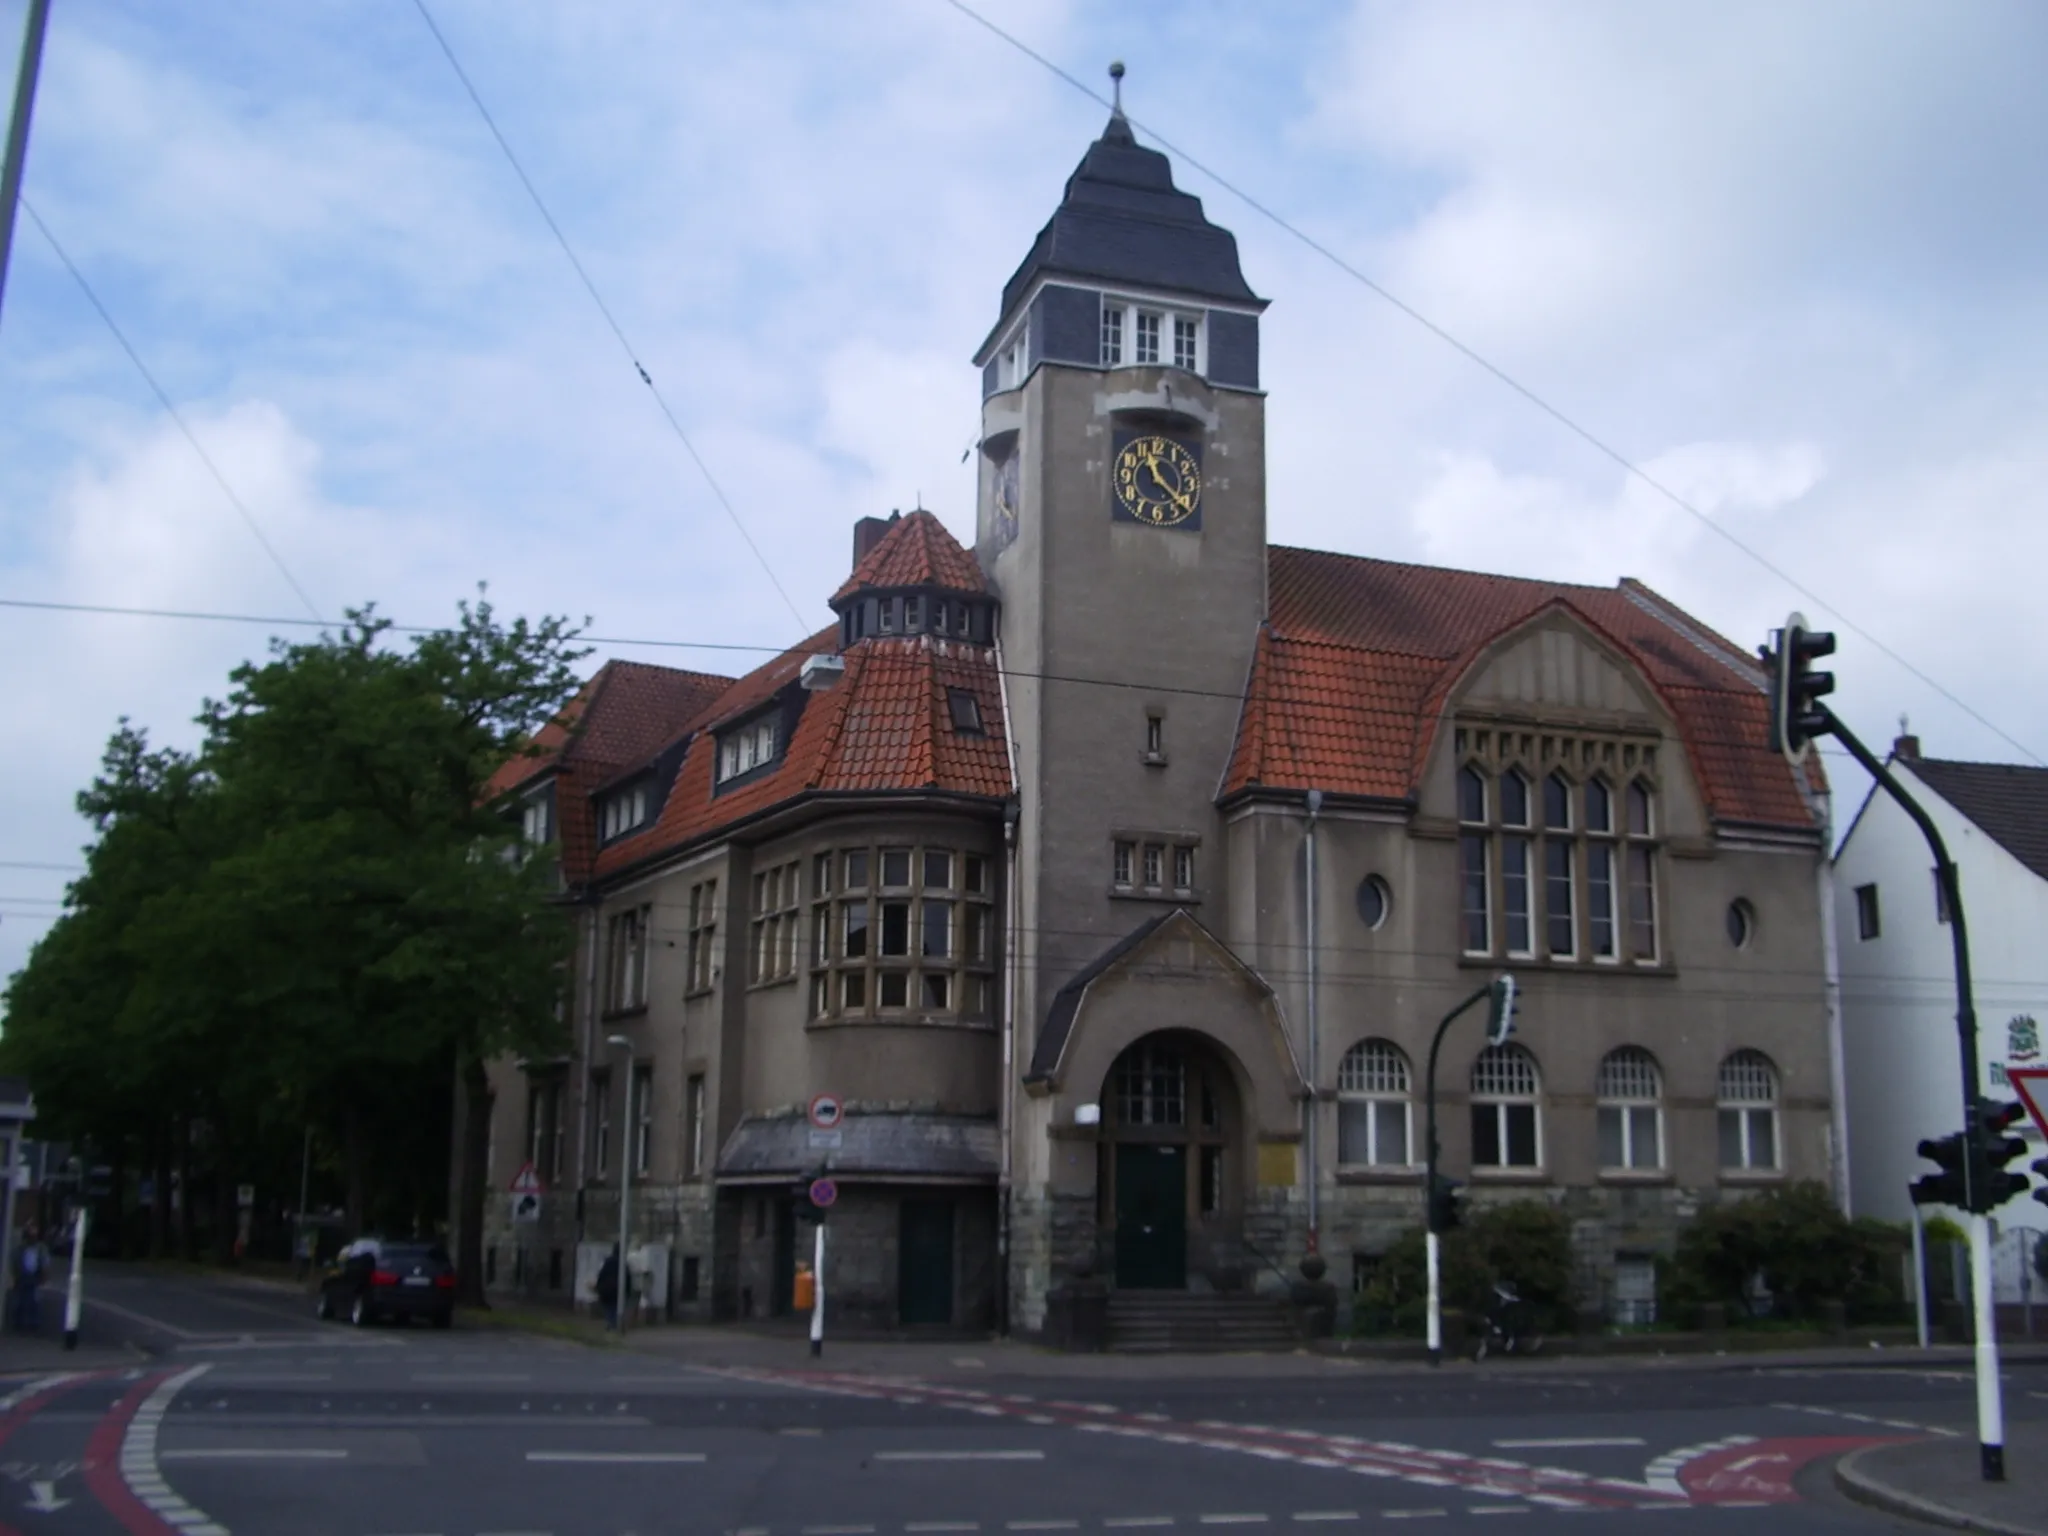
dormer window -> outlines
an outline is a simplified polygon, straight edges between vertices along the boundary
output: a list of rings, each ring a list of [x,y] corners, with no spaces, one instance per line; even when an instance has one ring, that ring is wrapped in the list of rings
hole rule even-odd
[[[522,838],[526,846],[537,848],[550,842],[553,836],[552,789],[544,789],[522,802],[521,823]]]
[[[720,738],[717,780],[722,783],[748,773],[775,760],[778,749],[777,719],[773,715],[759,718],[729,731]]]
[[[647,821],[650,799],[647,784],[639,783],[610,793],[604,798],[601,810],[601,838],[607,842],[634,830]]]
[[[960,688],[948,688],[947,693],[951,721],[956,734],[979,736],[986,734],[978,698],[971,690]]]
[[[1172,367],[1198,374],[1205,370],[1203,314],[1140,304],[1105,295],[1101,305],[1101,366],[1110,367],[1129,365],[1157,366],[1170,362]]]

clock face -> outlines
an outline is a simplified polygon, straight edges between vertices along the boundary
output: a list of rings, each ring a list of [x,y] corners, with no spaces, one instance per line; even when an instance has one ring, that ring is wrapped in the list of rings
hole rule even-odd
[[[1149,526],[1199,528],[1202,490],[1201,468],[1196,451],[1172,438],[1157,434],[1138,434],[1120,440],[1112,463],[1111,476],[1114,510],[1120,517]]]

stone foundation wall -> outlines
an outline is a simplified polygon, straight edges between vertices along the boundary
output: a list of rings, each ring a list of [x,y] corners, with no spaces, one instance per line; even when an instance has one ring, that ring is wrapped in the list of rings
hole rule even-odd
[[[540,1221],[513,1224],[503,1201],[488,1216],[485,1228],[485,1281],[487,1292],[534,1302],[571,1303],[575,1278],[578,1241],[607,1241],[618,1229],[618,1191],[593,1189],[585,1192],[583,1220],[577,1221],[573,1193],[545,1196]],[[634,1187],[630,1239],[636,1247],[647,1242],[666,1244],[670,1249],[669,1294],[662,1299],[664,1317],[689,1321],[709,1320],[714,1314],[713,1190],[707,1183]]]

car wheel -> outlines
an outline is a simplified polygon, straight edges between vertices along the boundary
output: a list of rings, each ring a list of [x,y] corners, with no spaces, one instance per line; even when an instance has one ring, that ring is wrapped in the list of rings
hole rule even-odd
[[[349,1315],[350,1325],[360,1328],[367,1326],[371,1319],[371,1312],[365,1296],[357,1295],[352,1302]]]
[[[316,1307],[316,1317],[322,1321],[331,1321],[335,1316],[332,1297],[329,1291],[324,1287],[319,1291]]]
[[[452,1326],[452,1309],[444,1309],[433,1314],[432,1321],[434,1328],[446,1330]]]

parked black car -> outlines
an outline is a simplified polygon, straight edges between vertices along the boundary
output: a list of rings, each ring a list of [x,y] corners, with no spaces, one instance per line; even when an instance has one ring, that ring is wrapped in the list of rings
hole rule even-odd
[[[402,1320],[426,1316],[438,1329],[451,1326],[457,1275],[445,1249],[434,1243],[362,1239],[348,1246],[324,1272],[319,1287],[318,1316],[325,1321],[340,1317],[359,1327],[382,1318]]]

